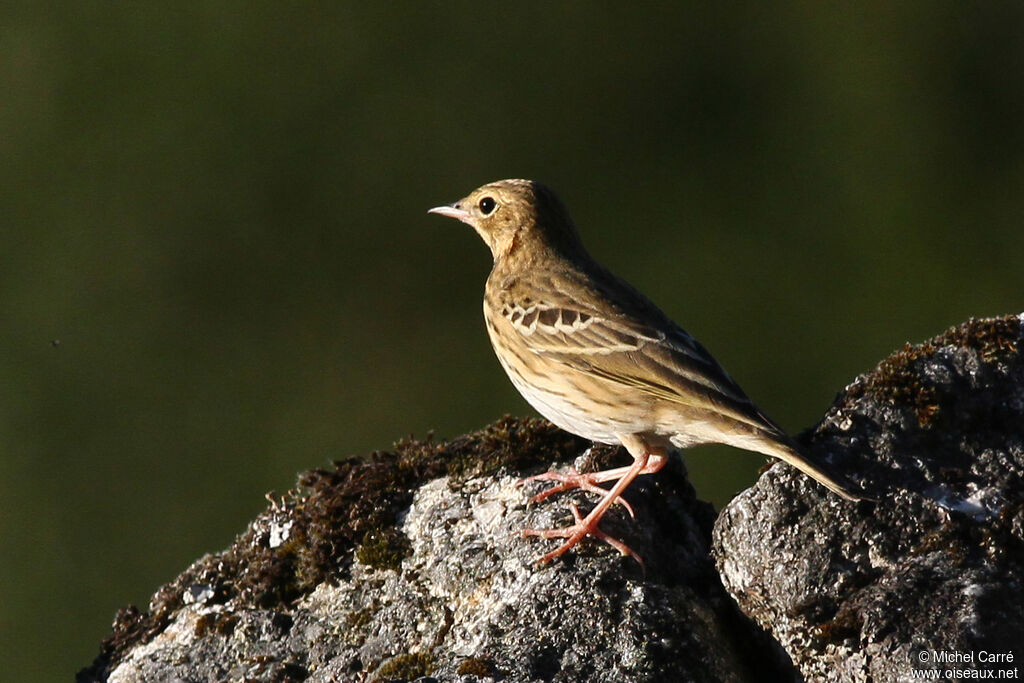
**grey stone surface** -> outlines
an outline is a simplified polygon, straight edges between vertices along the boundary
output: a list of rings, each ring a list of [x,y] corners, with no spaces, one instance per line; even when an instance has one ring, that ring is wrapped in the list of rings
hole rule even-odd
[[[829,454],[835,463],[861,482],[878,503],[850,503],[828,494],[786,466],[774,465],[755,486],[739,495],[722,512],[714,527],[714,551],[724,584],[745,611],[779,640],[808,681],[907,681],[913,668],[945,669],[931,652],[1013,653],[1018,667],[1024,654],[1024,362],[1020,317],[993,320],[971,321],[923,345],[905,348],[844,389],[819,425],[803,437],[807,447]],[[975,661],[957,666],[982,672],[1007,667]]]

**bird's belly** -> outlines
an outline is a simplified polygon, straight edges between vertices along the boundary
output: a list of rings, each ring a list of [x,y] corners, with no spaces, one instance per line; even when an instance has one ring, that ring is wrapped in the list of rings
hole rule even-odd
[[[612,406],[602,406],[601,410],[596,410],[586,395],[578,392],[568,385],[547,387],[526,381],[502,361],[503,366],[514,386],[533,408],[554,424],[564,430],[595,442],[610,444],[620,444],[617,434],[625,433],[630,434],[645,431],[634,419],[628,419],[630,410]]]
[[[572,403],[557,395],[535,390],[527,390],[517,386],[524,398],[543,416],[562,429],[595,442],[613,444],[619,443],[616,433],[628,433],[632,431],[628,425],[615,420],[596,420],[587,415]]]

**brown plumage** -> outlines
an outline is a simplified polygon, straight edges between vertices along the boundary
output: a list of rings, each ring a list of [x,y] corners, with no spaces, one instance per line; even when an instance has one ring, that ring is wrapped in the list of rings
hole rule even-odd
[[[596,523],[637,475],[659,471],[671,450],[701,443],[723,443],[773,456],[788,462],[846,499],[859,499],[841,477],[808,460],[784,431],[761,412],[705,349],[644,296],[594,261],[584,248],[568,212],[550,189],[530,180],[506,180],[485,185],[451,206],[436,207],[431,212],[459,219],[473,227],[490,248],[495,262],[485,287],[484,316],[495,353],[518,391],[542,414],[563,429],[600,443],[623,444],[634,458],[632,466],[591,474],[545,474],[535,478],[557,481],[558,485],[537,497],[541,500],[556,492],[578,487],[604,494],[599,504],[583,519],[574,508],[575,524],[563,530],[524,530],[524,535],[567,538],[566,542],[540,559],[545,562],[565,552],[589,533],[631,555],[627,546],[602,534]],[[615,481],[608,492],[596,484]]]

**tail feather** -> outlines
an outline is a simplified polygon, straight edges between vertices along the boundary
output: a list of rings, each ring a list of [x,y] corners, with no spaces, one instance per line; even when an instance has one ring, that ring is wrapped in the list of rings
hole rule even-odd
[[[822,462],[814,462],[803,453],[794,445],[774,442],[771,449],[765,449],[765,452],[786,462],[820,483],[831,491],[844,498],[851,501],[866,500],[875,500],[867,496],[842,473]]]

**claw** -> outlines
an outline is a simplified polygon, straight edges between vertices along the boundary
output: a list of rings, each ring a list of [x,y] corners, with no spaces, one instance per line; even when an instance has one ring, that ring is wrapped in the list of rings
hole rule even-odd
[[[644,570],[644,564],[642,558],[623,542],[601,531],[597,526],[597,519],[584,518],[575,504],[571,504],[570,509],[574,519],[574,525],[557,529],[524,529],[521,533],[522,537],[536,536],[543,538],[564,538],[569,539],[556,549],[538,558],[537,563],[546,564],[557,558],[576,545],[586,536],[591,536],[615,548],[621,555],[633,557]]]

